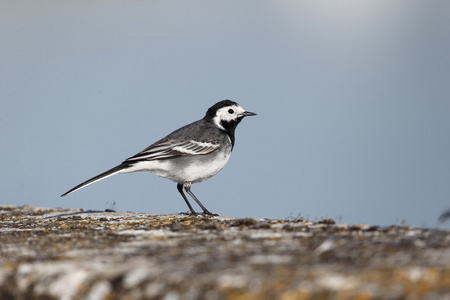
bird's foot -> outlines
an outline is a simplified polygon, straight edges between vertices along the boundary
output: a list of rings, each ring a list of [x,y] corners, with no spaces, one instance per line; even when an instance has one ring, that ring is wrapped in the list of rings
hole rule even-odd
[[[220,216],[217,214],[215,214],[208,211],[204,211],[204,213],[203,214],[207,216]]]
[[[195,212],[191,212],[187,211],[189,212],[183,212],[179,213],[182,215],[191,216],[220,216],[217,214],[212,213],[208,211],[207,211],[200,213]]]
[[[178,214],[183,215],[189,216],[193,215],[191,216],[199,215],[199,213],[187,211],[188,212],[181,212]]]

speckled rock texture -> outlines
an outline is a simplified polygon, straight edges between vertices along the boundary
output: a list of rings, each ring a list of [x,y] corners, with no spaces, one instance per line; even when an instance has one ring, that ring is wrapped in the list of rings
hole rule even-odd
[[[450,299],[450,231],[443,231],[395,226],[385,227],[362,225],[335,224],[333,220],[314,222],[292,219],[282,220],[174,215],[51,209],[30,207],[0,206],[0,299],[167,299],[348,299]]]

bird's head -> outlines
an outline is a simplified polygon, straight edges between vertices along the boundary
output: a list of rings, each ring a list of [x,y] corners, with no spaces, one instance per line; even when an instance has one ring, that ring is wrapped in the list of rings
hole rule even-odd
[[[253,116],[257,114],[255,113],[246,111],[237,103],[233,101],[229,100],[223,100],[210,107],[205,115],[205,119],[212,122],[221,129],[229,131],[234,132],[235,128],[244,117],[249,116]]]

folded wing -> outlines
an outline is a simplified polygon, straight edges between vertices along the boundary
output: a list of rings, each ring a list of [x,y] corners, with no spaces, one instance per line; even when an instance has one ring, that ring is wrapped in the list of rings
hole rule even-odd
[[[202,142],[191,140],[176,143],[171,139],[165,139],[157,142],[148,147],[137,154],[125,160],[124,162],[132,163],[136,161],[149,160],[167,159],[179,157],[186,156],[202,155],[210,153],[218,149],[221,145],[217,142]]]

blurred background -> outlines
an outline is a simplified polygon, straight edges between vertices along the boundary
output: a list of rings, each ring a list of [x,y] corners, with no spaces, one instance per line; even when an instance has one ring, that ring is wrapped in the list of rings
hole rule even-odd
[[[237,128],[235,149],[227,166],[210,180],[194,185],[192,190],[209,210],[224,216],[266,218],[307,218],[312,221],[330,217],[339,222],[378,225],[403,225],[450,228],[450,220],[441,224],[437,219],[450,205],[450,3],[446,1],[255,1],[0,1],[0,203],[37,206],[160,213],[176,213],[188,210],[173,182],[146,172],[113,176],[60,199],[61,194],[81,182],[116,165],[181,126],[203,117],[207,109],[219,100],[231,99],[259,116],[245,119]]]

